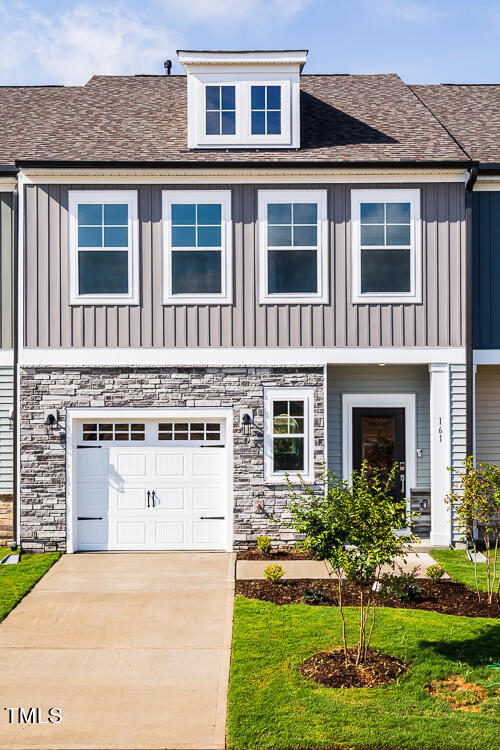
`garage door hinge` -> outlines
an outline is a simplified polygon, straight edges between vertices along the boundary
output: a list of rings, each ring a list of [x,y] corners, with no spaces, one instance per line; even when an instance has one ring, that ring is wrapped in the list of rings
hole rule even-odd
[[[209,444],[205,445],[201,445],[200,448],[225,448],[225,445],[214,445]]]
[[[203,516],[199,518],[201,519],[199,520],[225,520],[225,517],[221,516],[212,516],[206,517],[208,516]]]
[[[76,447],[79,449],[91,449],[102,448],[102,446],[98,445],[77,445]]]
[[[103,520],[103,517],[79,517],[81,516],[77,517],[77,520]]]

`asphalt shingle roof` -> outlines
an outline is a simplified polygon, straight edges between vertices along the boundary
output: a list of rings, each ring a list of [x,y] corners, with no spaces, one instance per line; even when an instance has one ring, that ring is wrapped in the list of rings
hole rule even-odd
[[[95,76],[83,87],[0,87],[0,164],[12,164],[16,160],[63,161],[222,162],[404,162],[463,161],[465,154],[407,85],[395,74],[381,75],[301,75],[301,149],[187,150],[186,76]]]
[[[500,163],[500,85],[479,84],[442,84],[438,85],[415,85],[411,87],[415,93],[431,110],[472,159],[485,163]]]

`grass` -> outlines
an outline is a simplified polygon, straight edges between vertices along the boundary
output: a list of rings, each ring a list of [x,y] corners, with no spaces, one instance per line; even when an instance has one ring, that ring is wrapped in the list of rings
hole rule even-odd
[[[486,664],[500,661],[500,623],[495,620],[449,616],[426,611],[379,608],[373,646],[408,661],[412,666],[401,680],[383,688],[343,689],[323,688],[303,678],[296,669],[304,659],[318,651],[340,645],[340,626],[337,608],[300,605],[277,606],[266,602],[237,597],[235,601],[234,630],[228,712],[228,747],[234,750],[344,748],[377,748],[461,750],[466,747],[497,750],[500,733],[500,692],[498,686],[488,687],[500,681],[498,671],[487,669]],[[424,688],[430,681],[460,674],[468,682],[487,687],[488,697],[477,713],[456,710],[439,698],[431,697]],[[356,611],[347,607],[348,623],[356,627]]]
[[[17,604],[34,586],[60,557],[60,551],[42,554],[22,554],[20,563],[13,565],[0,565],[0,621],[4,619],[7,615]],[[0,550],[0,560],[12,551],[8,550]]]
[[[453,550],[432,550],[431,555],[446,571],[452,579],[462,583],[468,587],[475,591],[476,589],[474,574],[474,564],[468,560],[466,550]],[[477,566],[479,587],[481,591],[486,591],[486,567],[485,563],[478,563]],[[497,587],[500,574],[500,555],[497,565],[497,582],[495,586],[495,592]]]

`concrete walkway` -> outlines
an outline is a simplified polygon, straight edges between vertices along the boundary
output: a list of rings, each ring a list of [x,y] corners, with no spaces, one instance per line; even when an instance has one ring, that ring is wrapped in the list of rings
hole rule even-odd
[[[158,748],[212,750],[224,748],[227,688],[230,658],[234,579],[234,556],[226,553],[107,553],[64,556],[0,626],[0,748],[12,750],[32,748],[150,750]],[[62,722],[37,724],[9,724],[9,713],[2,707],[40,707],[40,719],[47,721],[48,708],[61,708]]]
[[[330,579],[330,566],[325,561],[311,560],[277,560],[273,562],[280,564],[285,572],[284,579]],[[408,554],[405,560],[397,561],[396,565],[400,565],[404,572],[413,571],[418,568],[417,574],[418,578],[425,578],[427,569],[430,565],[434,565],[435,561],[430,554],[422,552],[418,553],[413,552]],[[236,576],[238,580],[263,579],[265,568],[272,563],[268,561],[252,560],[239,560],[237,563]],[[399,572],[397,567],[394,571],[388,566],[383,566],[382,572]],[[449,575],[445,574],[442,580],[449,579]]]

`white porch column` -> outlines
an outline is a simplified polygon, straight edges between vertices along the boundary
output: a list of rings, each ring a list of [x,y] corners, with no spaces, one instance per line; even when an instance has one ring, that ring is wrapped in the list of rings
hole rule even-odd
[[[430,375],[430,437],[431,471],[431,530],[430,541],[433,546],[446,546],[450,544],[451,538],[451,524],[449,507],[445,502],[445,497],[449,494],[451,487],[451,472],[447,471],[451,464],[451,429],[450,406],[450,369],[448,364],[434,363],[429,365]]]

